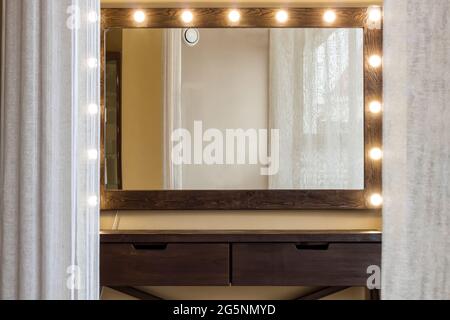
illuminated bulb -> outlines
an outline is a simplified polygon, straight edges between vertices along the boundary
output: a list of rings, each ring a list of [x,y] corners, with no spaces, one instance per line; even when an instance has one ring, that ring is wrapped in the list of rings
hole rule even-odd
[[[239,11],[235,10],[233,10],[229,12],[228,18],[231,22],[235,23],[239,21],[240,19],[240,15]]]
[[[380,113],[382,109],[382,107],[381,103],[377,101],[374,101],[369,104],[369,109],[371,113]]]
[[[97,160],[98,158],[98,151],[95,149],[92,149],[88,150],[88,156],[89,160]]]
[[[88,202],[89,206],[94,207],[98,205],[98,197],[96,196],[91,196],[90,198],[89,196]]]
[[[383,155],[383,153],[381,149],[379,148],[372,148],[369,153],[369,155],[372,160],[378,160],[382,159]]]
[[[330,10],[326,11],[323,17],[324,21],[328,23],[333,23],[336,19],[336,15],[334,11]]]
[[[88,13],[88,21],[92,23],[93,23],[97,22],[98,18],[98,16],[96,12],[94,11],[92,11]]]
[[[370,198],[370,202],[372,206],[377,207],[381,206],[383,202],[383,198],[382,197],[380,194],[372,194]]]
[[[371,67],[376,68],[380,67],[382,64],[382,58],[378,55],[371,55],[369,59],[369,63]]]
[[[94,104],[91,104],[88,106],[88,110],[89,114],[94,115],[98,114],[99,108],[98,109],[98,105]]]
[[[381,8],[379,7],[371,7],[369,10],[369,12],[368,17],[369,21],[374,22],[378,22],[380,21],[382,17]]]
[[[98,65],[97,59],[95,58],[89,58],[87,62],[89,68],[96,68]]]
[[[133,17],[134,17],[135,22],[139,23],[143,23],[145,21],[146,17],[145,13],[143,11],[139,10],[135,12]]]
[[[279,10],[276,14],[276,20],[281,23],[285,23],[288,19],[288,13],[284,10]]]
[[[183,12],[181,16],[183,22],[188,23],[192,22],[193,20],[193,15],[191,11],[187,10],[183,11]]]

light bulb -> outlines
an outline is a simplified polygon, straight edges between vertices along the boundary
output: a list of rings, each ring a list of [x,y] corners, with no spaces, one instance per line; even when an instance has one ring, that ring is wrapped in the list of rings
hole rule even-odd
[[[369,152],[369,155],[372,160],[378,160],[382,159],[383,155],[382,149],[374,147],[376,148],[372,148]]]
[[[370,112],[376,114],[376,113],[380,113],[382,109],[382,106],[380,102],[376,101],[372,101],[369,105],[369,108]]]
[[[382,58],[378,55],[371,55],[369,59],[369,63],[371,67],[376,68],[380,67],[382,64]]]
[[[146,17],[146,15],[144,11],[140,10],[139,10],[134,13],[133,17],[135,21],[135,22],[139,23],[143,23],[145,21]]]
[[[182,21],[186,23],[189,23],[193,21],[193,15],[191,11],[187,10],[183,11],[183,12],[181,16]]]
[[[92,11],[88,13],[88,21],[92,23],[94,23],[98,21],[98,17],[97,12],[93,11]]]
[[[238,22],[240,19],[240,14],[238,10],[233,10],[229,12],[228,17],[229,20],[234,23]]]
[[[371,195],[370,200],[371,205],[375,207],[380,207],[382,205],[383,201],[383,199],[381,195],[376,193]]]
[[[90,197],[89,197],[88,201],[88,205],[92,207],[94,207],[98,205],[98,197],[96,196],[92,196]]]
[[[91,160],[97,160],[98,158],[98,151],[95,149],[90,149],[90,151],[89,149],[87,153],[88,155],[88,159]]]
[[[87,62],[88,67],[91,68],[96,68],[98,66],[98,62],[96,58],[89,58]]]
[[[324,21],[328,23],[333,23],[336,19],[336,14],[333,10],[329,10],[327,11],[326,11],[323,17]]]
[[[381,20],[382,16],[381,8],[379,7],[374,7],[376,6],[369,8],[369,10],[368,17],[369,21],[374,22],[378,22]]]
[[[89,104],[88,107],[88,113],[92,115],[94,115],[98,114],[99,109],[97,104]]]
[[[279,10],[276,14],[276,20],[281,23],[285,23],[288,19],[288,13],[284,10]]]

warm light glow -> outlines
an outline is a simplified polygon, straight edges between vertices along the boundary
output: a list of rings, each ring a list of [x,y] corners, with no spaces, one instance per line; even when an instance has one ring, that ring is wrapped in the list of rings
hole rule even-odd
[[[94,104],[90,104],[88,107],[88,113],[92,115],[97,115],[99,110],[98,105]]]
[[[372,148],[369,153],[369,155],[372,160],[378,160],[382,159],[383,155],[383,153],[381,149],[379,148]]]
[[[193,21],[193,15],[191,11],[187,10],[183,11],[183,12],[181,16],[182,21],[186,23],[189,23]]]
[[[135,22],[139,23],[143,23],[145,21],[146,17],[146,15],[144,11],[140,10],[139,10],[135,12],[133,17],[134,17]]]
[[[378,55],[371,55],[369,59],[369,63],[371,67],[376,68],[380,67],[382,64],[382,58]]]
[[[329,10],[327,11],[326,11],[323,17],[324,21],[328,23],[333,23],[336,19],[336,14],[333,10]]]
[[[288,19],[288,13],[284,10],[279,10],[276,14],[276,20],[281,23],[285,23]]]
[[[87,151],[88,155],[88,158],[91,160],[97,160],[98,158],[98,151],[95,149],[91,149]]]
[[[369,11],[368,16],[369,21],[374,22],[378,22],[381,20],[382,16],[381,8],[379,7],[372,7],[368,9],[370,10]]]
[[[233,10],[229,12],[228,17],[229,20],[234,23],[239,22],[240,18],[240,14],[238,10]]]
[[[89,58],[87,62],[88,67],[91,68],[96,68],[98,66],[98,62],[96,58]]]
[[[94,11],[92,11],[88,13],[88,21],[92,23],[94,23],[98,21],[98,16],[96,12]]]
[[[369,105],[369,109],[371,113],[380,113],[382,109],[382,106],[380,102],[376,101],[372,101]]]
[[[383,202],[383,199],[381,195],[379,194],[372,194],[370,198],[370,202],[372,206],[377,207],[381,206]]]
[[[98,197],[96,196],[92,196],[90,197],[89,197],[88,201],[88,205],[92,207],[94,207],[98,205]]]

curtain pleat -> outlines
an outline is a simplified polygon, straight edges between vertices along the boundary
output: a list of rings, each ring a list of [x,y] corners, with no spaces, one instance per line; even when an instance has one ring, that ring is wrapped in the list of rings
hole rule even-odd
[[[99,116],[87,113],[89,104],[99,104],[99,66],[89,69],[87,61],[94,56],[99,62],[99,19],[93,22],[92,13],[99,15],[99,0],[15,0],[5,2],[5,27],[4,70],[1,117],[0,172],[0,299],[94,299],[98,297],[98,204],[88,204],[88,198],[98,194],[98,159],[87,159],[88,149],[99,149]]]
[[[450,299],[450,97],[450,0],[385,0],[384,54],[384,148],[383,179],[384,201],[383,218],[382,293],[383,299]]]

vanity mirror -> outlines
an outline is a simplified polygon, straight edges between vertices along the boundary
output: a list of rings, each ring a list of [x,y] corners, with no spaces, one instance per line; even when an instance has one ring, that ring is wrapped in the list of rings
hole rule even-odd
[[[285,9],[214,9],[104,9],[102,13],[103,40],[102,45],[102,114],[104,121],[102,136],[102,209],[308,209],[323,208],[350,209],[376,208],[381,205],[381,134],[381,20],[372,13],[380,8],[342,8],[333,10],[293,8]]]

